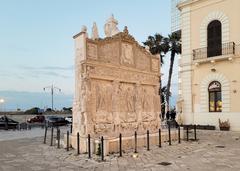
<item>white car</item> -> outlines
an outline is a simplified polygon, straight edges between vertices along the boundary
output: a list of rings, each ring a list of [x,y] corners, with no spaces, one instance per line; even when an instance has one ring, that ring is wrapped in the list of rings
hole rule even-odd
[[[68,116],[64,118],[66,119],[65,120],[69,122],[70,123],[72,123],[72,116]]]

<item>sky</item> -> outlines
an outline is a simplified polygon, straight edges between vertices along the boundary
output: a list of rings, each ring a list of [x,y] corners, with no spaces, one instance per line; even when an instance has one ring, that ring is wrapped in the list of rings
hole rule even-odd
[[[87,26],[89,35],[91,35],[91,29],[93,22],[97,23],[99,33],[100,37],[104,37],[103,26],[112,13],[119,23],[118,30],[123,30],[124,26],[128,26],[129,33],[140,43],[146,40],[148,36],[156,33],[160,33],[166,35],[170,33],[171,19],[171,7],[170,0],[123,0],[119,1],[115,0],[50,0],[8,0],[0,2],[0,98],[5,98],[5,103],[0,105],[0,110],[13,110],[17,108],[25,109],[36,106],[42,107],[51,106],[51,99],[50,92],[44,92],[43,88],[53,84],[63,90],[55,93],[55,107],[60,108],[72,105],[72,99],[74,91],[74,42],[72,36],[80,32],[83,24]],[[163,79],[165,85],[167,78],[168,63],[167,58],[162,70],[164,74]],[[173,74],[173,93],[177,92],[177,72]]]

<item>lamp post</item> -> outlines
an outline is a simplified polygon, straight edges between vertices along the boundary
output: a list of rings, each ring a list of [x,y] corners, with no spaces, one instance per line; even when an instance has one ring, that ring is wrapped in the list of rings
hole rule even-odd
[[[4,103],[6,101],[2,98],[0,98],[0,105]]]
[[[54,104],[53,99],[54,91],[57,90],[60,92],[61,92],[61,89],[57,87],[56,87],[53,85],[45,87],[42,89],[45,91],[48,89],[50,89],[51,93],[52,103],[52,110],[54,110],[53,105]]]

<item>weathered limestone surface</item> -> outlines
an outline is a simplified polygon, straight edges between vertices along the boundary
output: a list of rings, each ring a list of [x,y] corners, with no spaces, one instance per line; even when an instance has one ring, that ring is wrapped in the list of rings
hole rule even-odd
[[[156,132],[160,126],[160,108],[159,85],[160,72],[159,59],[153,56],[136,42],[132,36],[128,34],[127,27],[124,32],[120,32],[110,37],[102,39],[88,39],[86,30],[74,36],[76,53],[75,64],[75,73],[76,77],[75,88],[75,93],[73,111],[73,138],[79,132],[81,137],[86,137],[89,133],[93,137],[103,136],[106,138],[118,137],[120,132],[125,136],[132,135],[135,130],[139,133],[146,133],[146,129],[152,132]],[[83,142],[83,148],[87,144]],[[71,144],[75,147],[76,143]],[[74,139],[72,142],[76,142]]]

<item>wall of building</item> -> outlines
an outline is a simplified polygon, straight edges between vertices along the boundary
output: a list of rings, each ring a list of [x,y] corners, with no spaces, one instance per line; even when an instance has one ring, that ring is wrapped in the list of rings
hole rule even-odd
[[[239,103],[240,95],[240,75],[236,73],[240,70],[240,63],[239,46],[236,47],[236,54],[203,59],[201,62],[193,59],[193,50],[207,47],[207,25],[214,20],[219,20],[222,24],[222,43],[235,42],[236,46],[240,44],[240,24],[239,19],[240,13],[238,8],[240,5],[240,0],[200,0],[196,1],[187,1],[179,5],[181,12],[182,47],[182,53],[180,61],[180,71],[179,98],[182,102],[182,110],[183,120],[185,124],[193,123],[215,125],[218,129],[218,119],[225,120],[230,119],[231,130],[240,130],[240,107]],[[223,112],[217,113],[209,113],[208,104],[208,86],[211,81],[219,81],[222,85]]]

